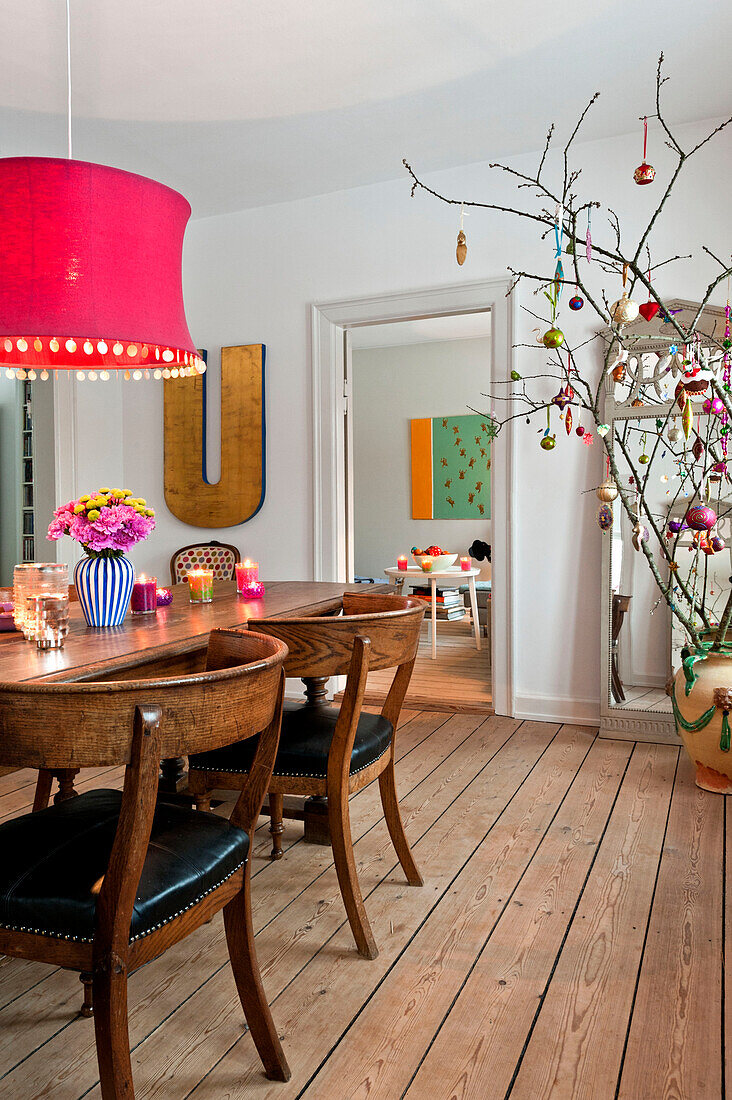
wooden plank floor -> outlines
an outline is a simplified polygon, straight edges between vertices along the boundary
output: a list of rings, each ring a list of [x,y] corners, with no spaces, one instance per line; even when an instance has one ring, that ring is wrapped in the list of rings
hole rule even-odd
[[[476,650],[472,628],[467,619],[459,622],[439,622],[437,629],[437,657],[432,660],[427,623],[423,624],[418,655],[406,698],[407,706],[452,712],[481,713],[493,713],[490,637],[481,637],[481,651]],[[366,692],[366,701],[375,704],[384,700],[393,678],[393,669],[369,673]]]
[[[267,1082],[246,1029],[228,965],[220,916],[130,979],[130,1027],[137,1100],[234,1100],[252,1097],[276,1100],[540,1100],[719,1100],[730,1083],[725,1037],[732,994],[724,985],[727,820],[725,799],[696,789],[689,763],[676,747],[597,739],[592,729],[478,715],[407,711],[398,735],[398,786],[407,832],[426,882],[422,889],[406,887],[391,847],[374,783],[351,801],[357,864],[380,955],[371,963],[356,956],[343,911],[329,849],[303,844],[298,823],[286,821],[285,858],[271,865],[265,821],[254,854],[254,917],[264,982],[294,1075],[288,1084]],[[92,1022],[76,1018],[81,989],[76,975],[29,962],[0,958],[0,1098],[99,1099]],[[0,776],[0,820],[27,811],[32,795],[32,772]],[[118,770],[84,775],[83,786],[120,784]]]

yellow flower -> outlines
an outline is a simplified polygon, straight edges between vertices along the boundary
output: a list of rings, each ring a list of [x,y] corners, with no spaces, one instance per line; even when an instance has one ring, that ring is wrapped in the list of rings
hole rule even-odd
[[[86,502],[90,500],[90,499],[89,495],[83,495],[79,497],[79,501],[82,502]]]
[[[99,494],[108,494],[110,491],[110,489],[106,487],[101,487],[98,491]]]
[[[144,511],[144,515],[148,517],[152,517],[156,514],[155,513],[154,509],[148,508],[147,507]]]
[[[80,503],[75,505],[74,509],[74,513],[78,515],[85,511],[85,508],[83,504]]]
[[[88,512],[88,519],[93,521],[99,518],[100,514],[99,510],[93,509]]]
[[[137,504],[144,507],[147,503],[145,499],[143,498],[137,498],[135,502]]]
[[[132,496],[132,494],[130,490],[121,490],[121,495],[126,498]]]

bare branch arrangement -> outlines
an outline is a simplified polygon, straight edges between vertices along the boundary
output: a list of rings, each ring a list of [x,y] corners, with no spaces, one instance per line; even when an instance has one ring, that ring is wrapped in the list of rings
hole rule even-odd
[[[597,517],[603,530],[612,525],[612,501],[617,499],[634,529],[633,546],[642,552],[662,596],[697,650],[720,649],[732,621],[732,590],[718,620],[710,615],[706,561],[725,546],[713,528],[722,514],[722,486],[730,480],[726,464],[728,434],[732,425],[731,348],[728,305],[726,332],[705,333],[702,349],[699,326],[713,293],[732,273],[732,266],[704,245],[702,250],[718,266],[689,321],[668,308],[654,287],[652,277],[661,267],[690,257],[672,256],[652,265],[650,253],[651,235],[685,166],[732,122],[727,118],[689,149],[684,149],[664,116],[662,107],[663,53],[656,69],[656,117],[675,161],[646,227],[630,248],[623,240],[620,220],[613,210],[605,208],[610,240],[596,243],[591,236],[591,216],[602,212],[600,201],[582,199],[577,188],[582,172],[570,166],[571,149],[599,93],[591,97],[562,149],[559,184],[547,183],[548,159],[556,131],[551,125],[534,176],[497,162],[489,166],[513,178],[518,194],[540,202],[538,210],[518,201],[514,206],[447,197],[423,183],[406,159],[403,163],[412,180],[411,196],[419,189],[450,205],[496,211],[537,224],[543,239],[554,235],[556,266],[553,274],[510,269],[509,295],[523,281],[549,302],[549,315],[526,311],[548,328],[533,347],[550,349],[549,370],[523,378],[514,370],[510,379],[494,385],[489,395],[495,432],[511,420],[545,413],[548,422],[540,446],[549,451],[556,444],[548,423],[552,408],[559,407],[569,435],[573,408],[579,422],[576,431],[588,445],[594,440],[581,421],[594,425],[605,450],[608,478],[596,491],[608,510]],[[665,361],[666,374],[680,377],[674,396],[655,420],[656,437],[649,453],[636,460],[629,444],[637,428],[620,420],[612,433],[602,420],[608,374],[621,383],[629,355],[641,337],[626,328],[639,314],[648,321],[659,314],[668,325],[673,340]],[[560,298],[564,288],[572,288],[571,310],[589,305],[602,328],[589,339],[572,347],[556,324]],[[649,477],[665,451],[670,451],[679,469],[679,485],[662,516],[649,500]],[[681,532],[691,528],[700,568],[691,571],[704,580],[691,583],[681,575],[675,557]],[[592,263],[605,274],[623,278],[623,295],[614,302],[590,289],[588,275]],[[597,354],[591,371],[578,365],[598,344],[602,346],[602,368],[595,379]],[[644,161],[635,171],[636,184],[651,183],[656,172]],[[548,378],[559,381],[559,392],[549,401],[540,395]],[[691,403],[703,401],[705,428],[693,431],[693,415],[702,410]],[[686,508],[684,519],[668,520],[683,498]],[[648,297],[641,307],[632,298],[636,288]],[[717,514],[708,502],[715,489],[719,501]],[[631,476],[619,470],[617,455],[621,454]],[[685,429],[681,432],[673,425],[680,414]],[[570,272],[565,276],[562,256],[569,258]]]

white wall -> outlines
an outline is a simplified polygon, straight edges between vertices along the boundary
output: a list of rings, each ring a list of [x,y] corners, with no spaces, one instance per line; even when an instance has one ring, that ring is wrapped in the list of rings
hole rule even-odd
[[[7,379],[3,370],[0,374],[0,586],[12,586],[13,566],[21,560],[21,541],[20,524],[21,492],[20,483],[21,479],[20,458],[22,448],[21,433],[20,382]]]
[[[411,200],[406,177],[392,182],[194,222],[189,229],[183,262],[187,312],[194,339],[215,354],[219,345],[261,341],[267,345],[268,486],[266,502],[258,515],[245,526],[212,533],[260,560],[264,577],[296,578],[312,576],[312,470],[309,339],[309,307],[312,302],[504,276],[507,265],[543,274],[552,269],[552,245],[533,224],[493,212],[474,212],[467,222],[468,260],[462,269],[455,264],[456,211],[421,193]],[[599,594],[601,535],[595,521],[595,496],[580,494],[602,480],[601,450],[559,436],[554,452],[540,450],[536,430],[519,422],[515,482],[517,524],[510,536],[517,550],[516,595],[517,658],[515,680],[518,712],[592,720],[599,712]],[[663,294],[697,298],[717,269],[700,250],[705,242],[720,256],[732,252],[732,236],[725,215],[724,183],[732,171],[731,139],[726,133],[689,165],[655,230],[652,242],[654,261],[694,251],[693,261],[661,268],[656,283]],[[128,486],[157,504],[159,519],[157,533],[133,555],[140,567],[164,575],[171,550],[201,533],[174,520],[163,505],[162,430],[162,387],[139,382],[122,388],[124,478]],[[650,157],[658,171],[655,185],[639,188],[631,177],[638,158],[638,134],[576,146],[574,162],[582,166],[582,192],[619,212],[625,239],[632,240],[646,222],[671,165],[671,154],[654,135]],[[516,205],[517,197],[508,177],[481,163],[429,176],[429,183],[447,194]],[[86,426],[89,467],[78,472],[97,483],[96,463],[120,428],[112,408],[100,409],[98,389],[86,383],[78,420]],[[561,321],[574,344],[596,330],[587,308]],[[531,348],[517,348],[517,367],[523,375],[543,370],[545,355]],[[620,281],[604,275],[595,263],[592,282],[614,298]],[[531,345],[536,320],[520,312],[518,340]],[[608,225],[598,213],[593,220],[594,241],[609,240]],[[679,127],[680,140],[689,145],[704,127]],[[534,170],[536,157],[520,157],[511,162],[520,170]],[[560,169],[558,157],[549,157],[547,179],[554,182]],[[533,309],[542,305],[526,288],[520,300]],[[406,143],[404,151],[418,168],[420,151]],[[592,376],[598,370],[592,352],[582,354]],[[526,190],[519,200],[533,202]]]
[[[465,554],[475,538],[491,541],[491,521],[478,519],[412,520],[411,480],[410,419],[469,414],[469,406],[481,409],[481,395],[488,389],[491,341],[488,337],[368,349],[353,349],[354,557],[356,574],[380,577],[385,565],[395,565],[398,554],[408,553],[412,545],[426,547],[434,542],[449,551]]]

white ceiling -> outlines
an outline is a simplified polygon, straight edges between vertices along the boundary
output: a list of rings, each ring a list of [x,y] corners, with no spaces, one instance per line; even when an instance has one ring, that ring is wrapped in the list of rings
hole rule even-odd
[[[598,88],[604,94],[583,131],[588,138],[634,131],[641,111],[651,111],[656,56],[664,48],[674,80],[668,87],[668,112],[679,122],[724,115],[732,99],[732,75],[727,56],[729,42],[720,0],[646,0],[503,0],[266,0],[72,0],[75,155],[152,175],[184,191],[198,216],[321,193],[399,177],[403,155],[426,171],[538,149],[552,118],[566,135],[584,101]],[[65,155],[65,0],[0,0],[0,154]]]
[[[392,323],[370,325],[351,329],[351,345],[354,350],[369,349],[418,344],[437,341],[441,342],[477,338],[484,338],[490,336],[490,312],[486,312],[428,318]]]

